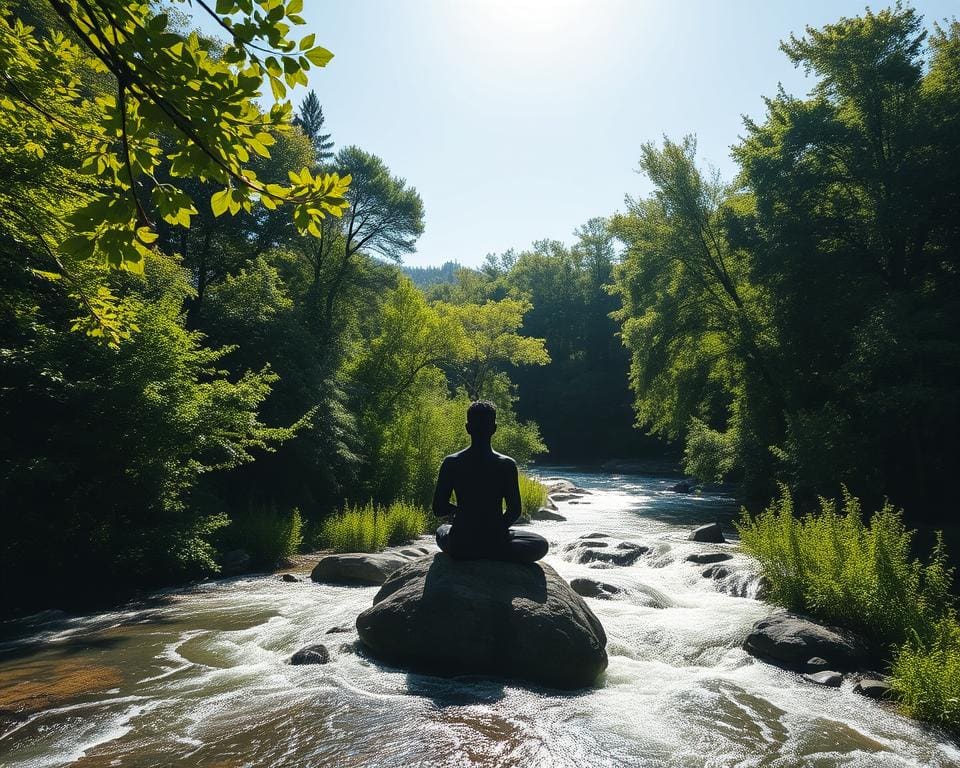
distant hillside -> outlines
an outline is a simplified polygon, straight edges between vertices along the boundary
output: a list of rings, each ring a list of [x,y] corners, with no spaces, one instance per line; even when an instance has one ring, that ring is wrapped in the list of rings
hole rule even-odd
[[[455,275],[457,270],[464,267],[457,262],[449,261],[438,267],[414,267],[402,266],[401,269],[418,287],[423,288],[439,284],[454,283],[456,279]]]

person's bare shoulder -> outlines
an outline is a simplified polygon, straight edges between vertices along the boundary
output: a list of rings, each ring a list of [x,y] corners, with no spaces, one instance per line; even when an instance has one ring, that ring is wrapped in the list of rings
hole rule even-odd
[[[507,455],[496,452],[494,452],[499,465],[505,470],[516,472],[517,468],[516,461],[511,457]]]

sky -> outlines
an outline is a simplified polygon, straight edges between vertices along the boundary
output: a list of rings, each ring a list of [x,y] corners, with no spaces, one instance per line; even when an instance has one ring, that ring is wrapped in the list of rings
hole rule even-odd
[[[425,233],[404,263],[413,266],[438,265],[449,260],[476,266],[487,254],[525,248],[539,238],[572,241],[572,230],[590,218],[623,210],[625,195],[644,196],[651,186],[636,170],[642,143],[696,134],[701,161],[731,179],[736,169],[728,153],[743,132],[742,115],[763,118],[763,96],[774,95],[780,82],[789,94],[806,95],[812,83],[777,48],[791,34],[864,12],[864,1],[714,0],[306,0],[304,34],[310,32],[336,55],[327,67],[310,71],[310,87],[316,90],[337,147],[354,144],[378,155],[421,194],[426,212]],[[959,0],[930,0],[913,4],[928,23],[960,14]],[[307,91],[301,88],[292,97],[298,102]]]

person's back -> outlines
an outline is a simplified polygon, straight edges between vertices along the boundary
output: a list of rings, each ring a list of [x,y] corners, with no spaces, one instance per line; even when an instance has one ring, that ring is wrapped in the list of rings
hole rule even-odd
[[[493,450],[490,441],[496,429],[496,410],[492,403],[477,400],[468,410],[466,427],[472,438],[471,446],[445,458],[441,465],[433,502],[434,513],[438,516],[453,515],[453,523],[440,526],[437,532],[437,540],[440,548],[457,558],[488,558],[532,562],[543,557],[549,547],[546,540],[536,534],[513,530],[510,526],[520,517],[521,507],[517,467],[513,459]],[[450,503],[451,493],[455,494],[456,504]]]

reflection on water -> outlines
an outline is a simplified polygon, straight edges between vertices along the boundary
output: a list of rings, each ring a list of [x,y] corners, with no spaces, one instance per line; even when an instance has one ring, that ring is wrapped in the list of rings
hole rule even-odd
[[[352,627],[355,616],[370,604],[376,588],[284,583],[271,576],[239,578],[161,594],[148,604],[86,617],[67,617],[51,612],[2,626],[0,649],[0,765],[33,766],[327,766],[667,766],[696,768],[830,766],[960,766],[960,751],[941,734],[930,732],[845,688],[825,690],[747,656],[739,647],[750,625],[771,609],[753,600],[724,594],[684,557],[699,547],[686,539],[689,525],[735,517],[735,504],[718,494],[682,495],[669,492],[673,480],[642,476],[570,473],[561,473],[594,492],[576,504],[560,503],[566,522],[545,522],[535,526],[553,545],[547,560],[567,579],[590,575],[624,589],[620,600],[589,601],[608,633],[609,668],[597,688],[570,695],[476,678],[446,679],[409,673],[372,662],[356,646],[356,632],[325,634],[331,627]],[[559,557],[563,545],[593,530],[651,546],[651,554],[625,568],[573,564]],[[321,642],[331,651],[331,664],[291,667],[285,661],[301,646]],[[738,554],[732,564],[748,565]]]

